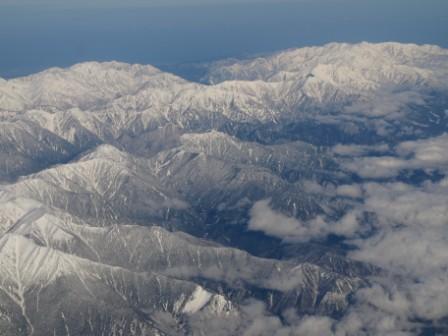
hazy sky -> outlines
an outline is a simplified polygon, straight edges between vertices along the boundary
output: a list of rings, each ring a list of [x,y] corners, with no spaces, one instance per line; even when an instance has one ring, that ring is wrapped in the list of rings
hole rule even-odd
[[[234,56],[238,57],[292,47],[321,44],[334,41],[354,42],[363,41],[393,41],[437,44],[448,48],[448,0],[294,0],[290,1],[232,0],[155,0],[151,1],[79,0],[0,0],[0,77],[11,77],[26,74],[54,66],[65,66],[85,60],[118,60],[128,62],[149,63],[157,65],[210,60]]]

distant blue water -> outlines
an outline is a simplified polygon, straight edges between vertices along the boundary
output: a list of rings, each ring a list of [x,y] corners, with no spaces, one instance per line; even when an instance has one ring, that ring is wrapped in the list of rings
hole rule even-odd
[[[214,5],[193,6],[104,8],[92,6],[88,8],[78,6],[74,8],[36,5],[2,5],[0,0],[0,76],[6,78],[28,74],[53,66],[67,66],[81,61],[94,60],[118,60],[133,63],[168,65],[187,62],[207,61],[227,57],[238,57],[287,48],[321,44],[333,41],[355,42],[362,41],[394,41],[437,44],[448,48],[448,0],[336,0],[296,1],[289,3]]]

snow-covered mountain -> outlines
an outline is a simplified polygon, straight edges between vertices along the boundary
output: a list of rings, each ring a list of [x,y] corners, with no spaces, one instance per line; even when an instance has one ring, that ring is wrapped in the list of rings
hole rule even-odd
[[[378,209],[387,208],[372,195],[375,183],[414,183],[443,194],[444,182],[443,133],[448,130],[448,50],[437,47],[390,43],[331,44],[320,47],[293,49],[249,60],[225,60],[207,65],[207,73],[199,84],[148,66],[111,62],[78,64],[66,69],[55,68],[27,77],[0,81],[0,335],[241,335],[255,320],[280,318],[286,329],[308,314],[343,320],[364,297],[360,296],[376,279],[395,271],[369,262],[352,251],[384,229]],[[432,137],[430,154],[414,154],[413,150]],[[415,313],[411,318],[426,321],[428,316]],[[258,309],[253,301],[261,302],[264,308]],[[361,334],[355,330],[341,335]]]

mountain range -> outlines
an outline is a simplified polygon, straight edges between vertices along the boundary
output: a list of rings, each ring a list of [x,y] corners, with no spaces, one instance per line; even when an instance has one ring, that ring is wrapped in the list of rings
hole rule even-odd
[[[230,59],[203,65],[206,71],[200,81],[188,80],[150,66],[114,62],[78,64],[66,69],[54,68],[33,75],[0,82],[0,335],[265,335],[273,334],[272,329],[257,329],[260,323],[273,324],[280,335],[326,335],[364,335],[389,334],[365,325],[355,327],[347,322],[367,291],[377,287],[390,288],[385,279],[412,277],[398,264],[391,265],[361,256],[361,250],[372,237],[381,237],[385,207],[373,199],[375,183],[388,187],[401,183],[400,193],[412,187],[446,196],[448,164],[444,147],[448,122],[448,50],[435,46],[392,43],[331,44],[323,46],[288,50],[245,60]],[[442,314],[414,311],[408,315],[397,313],[399,322],[387,332],[447,333],[448,306],[441,304]],[[312,316],[328,331],[302,329]],[[418,156],[418,143],[430,140],[431,152]],[[410,216],[398,220],[392,224],[408,226]],[[370,306],[392,314],[380,304]],[[382,170],[394,168],[393,173],[381,174]],[[372,167],[377,174],[362,173]]]

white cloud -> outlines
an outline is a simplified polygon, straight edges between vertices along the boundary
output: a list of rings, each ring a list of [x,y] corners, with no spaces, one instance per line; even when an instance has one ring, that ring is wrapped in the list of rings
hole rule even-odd
[[[346,145],[338,144],[332,148],[333,152],[338,155],[345,156],[361,156],[371,153],[369,152],[373,152],[384,153],[390,151],[390,147],[386,144],[370,146],[366,145]]]
[[[393,177],[397,175],[399,171],[405,168],[410,168],[411,164],[401,159],[395,157],[389,156],[383,156],[379,157],[368,157],[358,158],[352,161],[345,164],[345,168],[363,177],[368,178],[374,178]]]
[[[342,160],[342,164],[346,169],[355,173],[362,177],[370,178],[393,177],[398,175],[401,170],[411,170],[422,169],[429,172],[437,170],[444,173],[448,173],[448,134],[444,134],[440,136],[422,140],[410,141],[403,142],[395,147],[395,156],[371,156],[357,157],[360,155],[366,155],[357,146],[342,148],[336,146],[333,150],[336,154],[350,156],[357,156],[346,160]]]
[[[266,310],[264,304],[255,301],[243,306],[243,312],[245,313],[248,320],[248,324],[242,334],[245,336],[319,336],[324,335],[329,336],[333,335],[332,328],[335,321],[327,317],[319,316],[297,316],[295,312],[291,310],[284,312],[283,316],[284,322],[281,321],[278,317],[270,315]]]
[[[448,270],[448,187],[443,179],[438,183],[427,183],[420,187],[415,187],[400,183],[381,184],[371,183],[364,186],[365,200],[361,210],[375,213],[377,217],[375,225],[378,233],[368,239],[352,241],[358,245],[359,249],[352,253],[353,257],[374,263],[387,269],[394,270],[398,268],[400,272],[423,278],[429,273],[437,272],[444,269]]]
[[[315,316],[305,316],[299,320],[297,324],[291,327],[292,331],[291,335],[295,335],[312,336],[331,335],[333,334],[332,330],[332,326],[334,321],[327,317]],[[288,334],[284,334],[285,336]]]
[[[269,200],[263,200],[255,203],[250,212],[249,230],[260,231],[268,235],[280,238],[286,241],[308,241],[312,239],[324,238],[330,234],[334,234],[346,236],[350,236],[356,233],[360,228],[359,222],[355,217],[357,216],[352,213],[344,217],[340,221],[329,223],[320,215],[311,220],[307,221],[302,221],[295,218],[286,216],[281,213],[271,209],[269,205]]]
[[[448,224],[448,188],[444,185],[444,180],[438,183],[425,183],[420,187],[416,187],[402,183],[383,183],[385,184],[371,183],[365,184],[363,187],[366,197],[365,202],[365,210],[377,213],[385,222],[392,223],[400,223],[407,226],[426,227],[442,227]]]
[[[359,248],[348,254],[351,258],[375,264],[387,271],[390,276],[372,280],[379,285],[359,291],[356,296],[358,302],[352,309],[351,314],[370,316],[382,320],[375,325],[389,326],[390,331],[408,331],[413,334],[418,326],[414,321],[420,319],[435,321],[448,315],[448,244],[448,184],[445,179],[437,183],[426,183],[419,187],[398,183],[371,183],[363,186],[365,200],[359,211],[367,211],[375,213],[377,217],[375,224],[376,234],[366,239],[355,239],[350,241]],[[367,307],[375,307],[373,311]]]
[[[414,335],[419,333],[422,320],[436,324],[448,315],[448,176],[437,182],[428,181],[417,186],[397,182],[389,183],[367,183],[356,185],[345,185],[328,189],[310,185],[308,187],[320,193],[350,197],[356,200],[352,209],[336,222],[331,222],[318,217],[311,221],[304,222],[284,215],[271,209],[267,200],[256,203],[251,212],[250,229],[261,231],[288,241],[303,241],[322,238],[331,233],[344,235],[349,243],[356,247],[347,255],[354,259],[370,263],[382,268],[385,273],[370,279],[372,286],[357,291],[354,296],[354,303],[340,321],[316,317],[315,322],[304,318],[300,322],[290,320],[286,326],[277,327],[286,333],[278,335],[311,335],[318,329],[321,334],[338,336],[361,335]],[[402,157],[398,159],[407,167],[443,168],[448,159],[443,156],[447,135],[427,140],[401,143],[396,149]],[[359,234],[368,227],[373,228],[371,236],[361,239]],[[373,214],[372,220],[366,225],[363,215],[368,213]]]
[[[354,198],[358,198],[362,196],[362,188],[358,185],[355,184],[351,185],[342,185],[337,187],[336,192],[337,195],[342,196],[350,197]]]
[[[396,151],[400,156],[405,156],[412,155],[415,162],[423,167],[435,168],[442,166],[447,168],[448,162],[448,134],[443,134],[443,135],[436,137],[423,140],[409,141],[403,142],[397,146]]]
[[[392,91],[378,89],[374,95],[369,95],[368,97],[364,97],[344,109],[344,112],[349,113],[365,115],[371,117],[384,117],[390,119],[398,119],[403,117],[406,115],[407,111],[411,105],[424,105],[424,98],[420,93],[413,91],[391,92]]]

